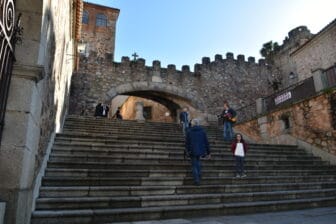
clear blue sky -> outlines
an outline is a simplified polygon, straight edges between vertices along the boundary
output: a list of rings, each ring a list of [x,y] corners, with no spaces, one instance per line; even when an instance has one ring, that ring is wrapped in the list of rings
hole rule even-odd
[[[224,58],[227,52],[234,52],[235,58],[239,54],[244,54],[246,58],[253,55],[257,60],[261,57],[259,51],[264,43],[273,40],[281,44],[290,30],[301,25],[306,25],[312,33],[316,33],[336,18],[336,0],[205,0],[86,0],[90,2],[120,9],[120,13],[117,25],[116,39],[115,60],[120,61],[122,56],[131,56],[135,51],[140,57],[145,59],[147,65],[151,65],[153,60],[160,60],[163,68],[170,64],[175,64],[179,70],[182,65],[190,65],[192,71],[195,63],[200,63],[203,57],[209,57],[214,60],[214,54],[222,54]]]

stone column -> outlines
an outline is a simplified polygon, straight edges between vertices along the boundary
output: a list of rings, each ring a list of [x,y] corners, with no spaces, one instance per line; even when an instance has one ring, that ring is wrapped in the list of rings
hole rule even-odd
[[[269,136],[268,133],[267,127],[268,125],[268,121],[266,116],[258,118],[258,124],[260,128],[260,134],[263,140],[263,141],[267,141]]]
[[[264,113],[265,111],[266,113],[265,108],[265,103],[263,98],[259,98],[257,99],[256,100],[256,106],[257,114],[259,115]]]
[[[9,93],[2,139],[0,147],[0,178],[1,182],[0,189],[0,198],[6,202],[6,219],[5,223],[21,224],[28,223],[30,218],[32,201],[32,194],[34,178],[35,160],[39,148],[40,128],[40,117],[42,105],[42,97],[38,89],[38,82],[42,77],[42,67],[17,65],[13,68],[13,74]]]
[[[135,119],[139,121],[144,121],[145,119],[143,115],[143,109],[144,105],[143,102],[136,102],[135,108],[136,110],[136,115]]]

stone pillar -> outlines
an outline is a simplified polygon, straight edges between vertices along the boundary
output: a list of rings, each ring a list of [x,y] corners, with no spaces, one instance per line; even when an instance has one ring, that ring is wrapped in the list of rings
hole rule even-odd
[[[143,109],[144,105],[143,102],[136,102],[135,108],[136,110],[136,115],[135,119],[139,121],[144,121],[145,119],[143,115]]]
[[[258,115],[262,114],[266,112],[265,109],[266,109],[265,107],[265,103],[263,98],[259,98],[257,99],[256,100],[256,110]]]
[[[4,218],[5,214],[6,204],[5,202],[0,202],[0,224],[4,224]]]
[[[40,119],[42,104],[42,97],[38,88],[38,82],[42,77],[42,68],[33,66],[20,66],[18,65],[14,67],[9,93],[2,139],[0,147],[0,178],[1,182],[0,189],[0,199],[6,202],[6,223],[20,224],[29,223],[31,213],[33,185],[34,181],[35,159],[38,153],[40,133]]]
[[[267,118],[268,117],[265,116],[258,118],[258,124],[260,128],[260,135],[265,142],[266,139],[266,141],[268,140],[268,136],[267,123],[268,123]]]

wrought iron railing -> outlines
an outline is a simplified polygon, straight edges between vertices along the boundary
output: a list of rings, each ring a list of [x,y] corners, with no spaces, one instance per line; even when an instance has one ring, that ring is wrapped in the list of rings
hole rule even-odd
[[[1,143],[2,132],[4,125],[5,114],[8,95],[13,67],[13,63],[15,62],[15,57],[14,53],[15,49],[15,45],[20,39],[19,37],[22,33],[22,29],[19,24],[20,22],[20,14],[15,22],[16,15],[15,10],[15,0],[0,0],[0,47],[1,47],[0,52],[0,141]]]

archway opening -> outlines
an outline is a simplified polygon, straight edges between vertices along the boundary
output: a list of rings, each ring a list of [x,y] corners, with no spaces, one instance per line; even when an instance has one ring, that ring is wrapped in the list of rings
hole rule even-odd
[[[136,120],[137,118],[136,110],[139,103],[142,104],[143,110],[143,116],[146,121],[165,122],[178,122],[179,118],[179,114],[184,107],[187,107],[192,114],[197,110],[192,106],[191,102],[178,96],[163,92],[157,91],[132,91],[130,92],[126,92],[121,95],[118,95],[111,100],[110,116],[114,117],[117,110],[119,108],[124,119],[129,120]]]

